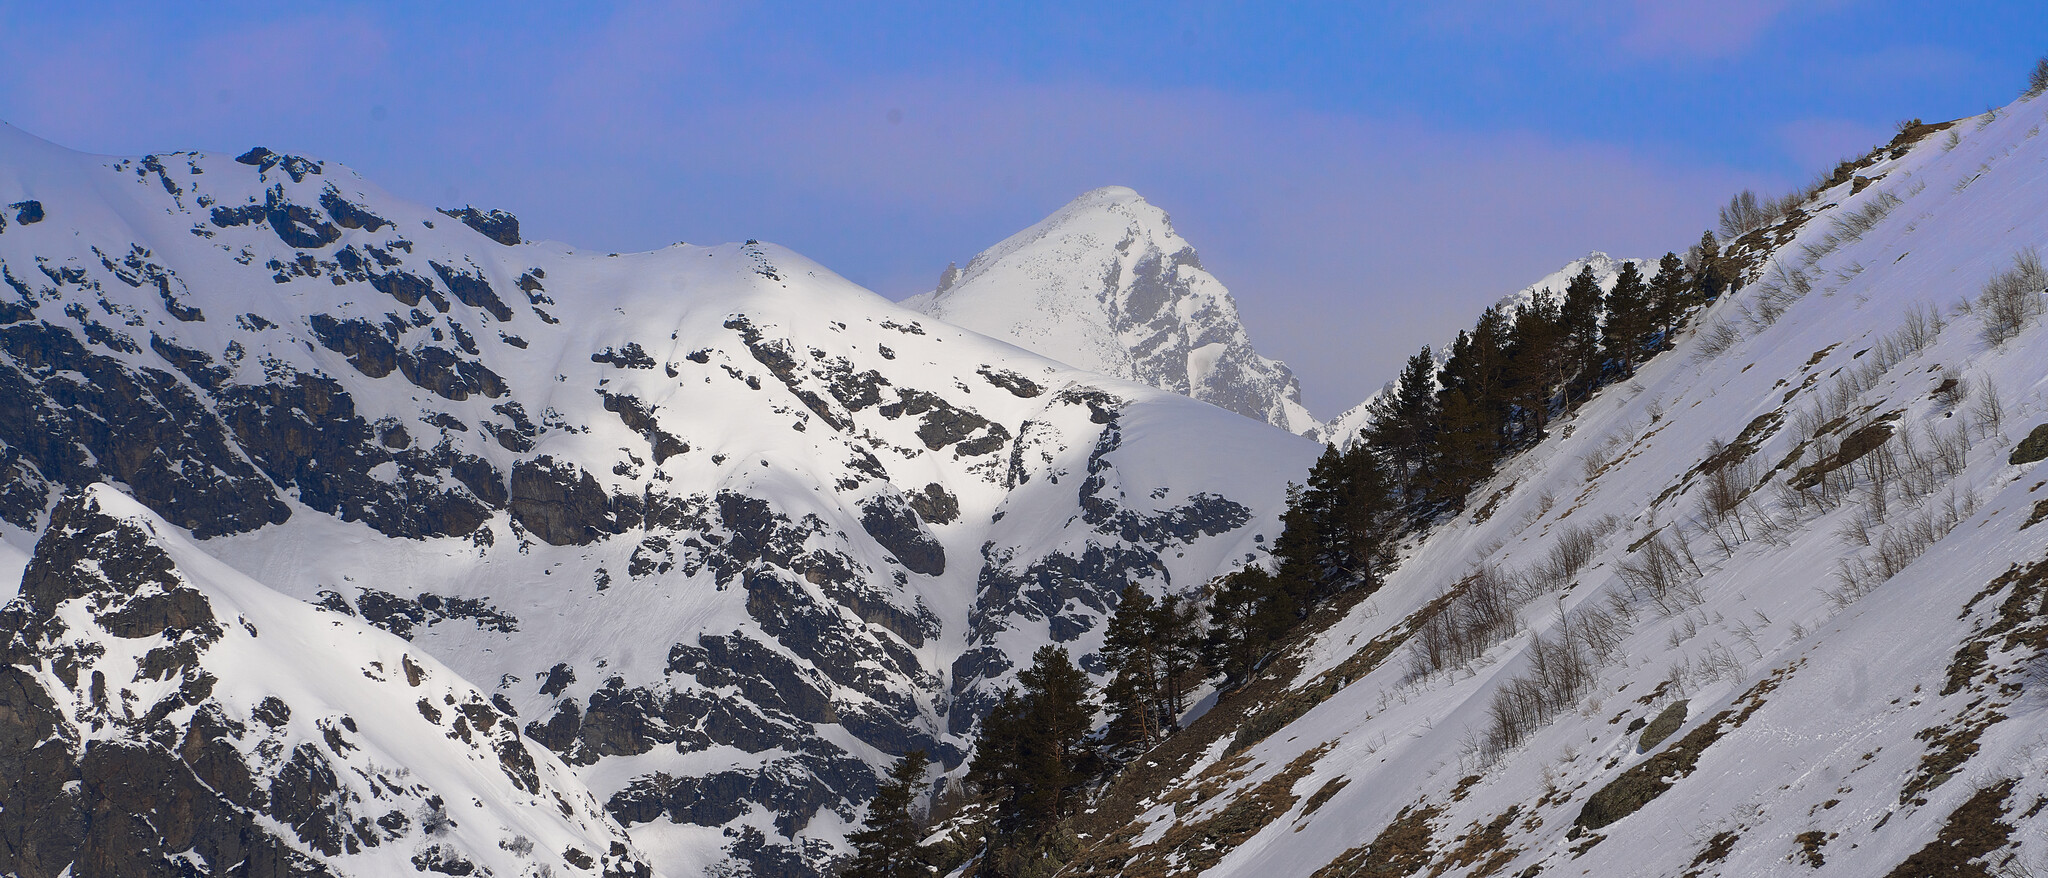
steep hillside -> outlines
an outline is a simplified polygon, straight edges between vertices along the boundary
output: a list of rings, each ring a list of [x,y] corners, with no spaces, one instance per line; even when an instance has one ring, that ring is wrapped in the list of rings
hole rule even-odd
[[[1318,426],[1301,402],[1297,380],[1284,364],[1259,354],[1250,343],[1228,290],[1203,267],[1193,247],[1175,232],[1167,215],[1126,187],[1107,187],[1086,193],[1042,221],[975,256],[964,269],[948,268],[936,290],[904,301],[906,307],[1012,343],[1079,368],[1132,380],[1192,397],[1298,434]]]
[[[650,871],[601,804],[558,758],[524,738],[502,704],[393,635],[276,593],[221,564],[134,501],[106,486],[95,486],[58,505],[27,569],[19,597],[0,610],[0,765],[0,872],[25,876],[188,874],[303,875],[400,874],[420,870],[452,874],[647,876]]]
[[[1599,395],[1479,487],[1464,513],[1421,536],[1378,592],[1341,597],[1267,671],[1140,762],[1082,821],[1089,843],[1063,874],[1269,876],[1434,875],[2025,875],[2048,869],[2048,758],[2040,681],[2048,670],[2048,469],[2048,330],[2040,323],[2048,277],[2032,254],[2048,241],[2048,101],[2036,98],[1948,126],[1919,126],[1833,175],[1798,211],[1734,243],[1748,282],[1696,316],[1678,346]]]
[[[1602,292],[1612,291],[1623,265],[1633,263],[1646,278],[1655,273],[1656,265],[1653,260],[1631,259],[1617,259],[1599,251],[1593,251],[1585,257],[1573,260],[1538,281],[1500,299],[1493,306],[1505,314],[1512,314],[1515,308],[1532,301],[1539,292],[1562,294],[1572,278],[1589,267]],[[1380,394],[1376,393],[1306,435],[1323,442],[1347,447],[1371,421],[1370,407]],[[1450,339],[1431,346],[1439,365],[1450,355]]]
[[[527,735],[561,756],[662,871],[807,874],[831,860],[875,785],[874,767],[915,746],[956,768],[978,717],[1020,659],[1049,641],[1092,653],[1109,606],[1126,581],[1182,592],[1265,551],[1288,479],[1308,464],[1312,443],[1174,394],[1077,370],[897,307],[792,252],[756,242],[619,255],[521,241],[515,217],[470,209],[437,212],[393,198],[339,165],[257,149],[237,157],[184,153],[128,159],[84,156],[0,127],[0,469],[0,514],[12,544],[27,546],[64,490],[110,482],[195,539],[204,552],[276,590],[401,635],[492,695]]]

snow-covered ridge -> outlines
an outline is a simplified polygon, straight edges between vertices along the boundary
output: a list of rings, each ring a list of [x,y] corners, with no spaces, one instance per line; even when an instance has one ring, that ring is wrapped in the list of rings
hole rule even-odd
[[[1774,241],[1743,286],[1697,316],[1675,348],[1600,394],[1475,491],[1466,513],[1429,531],[1384,585],[1273,665],[1294,673],[1251,686],[1268,700],[1231,710],[1240,724],[1190,728],[1163,787],[1136,793],[1116,824],[1081,826],[1093,840],[1068,872],[1227,876],[1456,875],[2030,875],[2048,867],[2042,676],[2048,665],[2048,529],[2048,392],[2042,274],[2023,255],[2048,245],[2048,102],[2035,98],[1888,144],[1758,240]],[[1412,636],[1452,592],[1505,597],[1515,622],[1434,670]]]
[[[1079,368],[1129,379],[1195,398],[1299,434],[1318,426],[1300,401],[1297,379],[1285,365],[1253,350],[1228,290],[1203,268],[1193,248],[1174,230],[1167,214],[1127,187],[1111,186],[1085,193],[1036,224],[981,252],[962,269],[948,267],[935,290],[903,301],[904,306],[1012,343]]]
[[[915,746],[957,770],[991,693],[1039,646],[1058,641],[1084,657],[1099,647],[1101,622],[1126,582],[1183,592],[1266,551],[1290,479],[1315,452],[1304,439],[1166,391],[1074,368],[894,305],[788,249],[754,242],[614,255],[521,240],[489,214],[452,215],[394,197],[339,164],[273,152],[86,157],[0,127],[0,529],[15,546],[33,542],[62,493],[106,481],[194,538],[196,549],[288,596],[405,636],[517,715],[520,731],[564,760],[660,870],[679,875],[725,869],[814,874],[828,865],[874,787],[874,767]]]

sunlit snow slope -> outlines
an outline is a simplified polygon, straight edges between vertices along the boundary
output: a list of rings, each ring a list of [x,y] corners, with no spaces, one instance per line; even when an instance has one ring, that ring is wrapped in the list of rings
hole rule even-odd
[[[1167,214],[1128,188],[1112,186],[1088,192],[1035,225],[976,255],[963,270],[949,267],[937,289],[905,301],[906,306],[1083,369],[1113,375],[1180,393],[1299,434],[1318,426],[1301,402],[1297,380],[1286,366],[1253,350],[1228,290],[1203,267],[1193,247],[1174,230]]]
[[[2048,99],[2035,98],[1949,126],[1916,129],[1867,157],[1781,224],[1735,242],[1751,263],[1746,284],[1697,316],[1677,348],[1601,394],[1475,492],[1465,514],[1427,533],[1380,592],[1351,606],[1249,688],[1259,703],[1211,715],[1153,757],[1156,787],[1128,789],[1069,874],[1664,876],[2042,874],[2048,859],[2048,722],[2041,683],[2048,674],[2048,468],[2048,332],[2039,318],[2047,276],[2015,272],[2016,258],[2048,242]],[[1514,609],[1510,625],[1484,628],[1482,595]],[[2002,308],[1979,297],[1998,277],[2018,278]]]
[[[875,786],[874,768],[915,747],[955,770],[993,693],[1039,645],[1063,642],[1090,667],[1107,611],[1126,582],[1183,592],[1266,551],[1288,481],[1308,465],[1313,443],[1176,394],[1079,370],[898,307],[790,251],[758,242],[618,255],[522,241],[514,218],[493,212],[432,210],[394,198],[339,165],[257,149],[238,157],[184,153],[121,159],[80,155],[0,126],[0,498],[8,543],[28,547],[63,492],[107,482],[198,540],[202,551],[281,592],[399,634],[493,696],[526,735],[561,756],[663,872],[818,873],[838,854]]]

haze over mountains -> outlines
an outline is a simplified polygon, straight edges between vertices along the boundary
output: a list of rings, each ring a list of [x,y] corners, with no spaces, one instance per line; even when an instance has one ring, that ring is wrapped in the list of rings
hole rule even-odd
[[[522,239],[515,216],[399,200],[337,163],[257,148],[238,155],[85,156],[0,125],[0,595],[0,874],[825,875],[842,863],[886,765],[913,748],[932,755],[933,850],[978,836],[962,785],[979,724],[1042,647],[1063,646],[1097,686],[1106,681],[1105,631],[1125,586],[1205,601],[1217,576],[1270,565],[1320,444],[1357,435],[1361,410],[1318,424],[1285,366],[1256,352],[1227,293],[1158,209],[1124,187],[1099,188],[951,271],[930,294],[893,304],[787,249],[758,242],[611,255]],[[1460,497],[1397,535],[1391,573],[1337,590],[1225,692],[1206,691],[1165,740],[1092,783],[1032,875],[1986,875],[2048,870],[2042,700],[2048,638],[2046,274],[2033,253],[2048,243],[2048,102],[2036,95],[1956,124],[1911,126],[1723,245],[1735,285],[1694,302],[1666,350],[1564,408]],[[1588,267],[1608,290],[1624,263],[1597,251],[1501,301],[1512,306]],[[962,874],[1000,870],[963,851]]]

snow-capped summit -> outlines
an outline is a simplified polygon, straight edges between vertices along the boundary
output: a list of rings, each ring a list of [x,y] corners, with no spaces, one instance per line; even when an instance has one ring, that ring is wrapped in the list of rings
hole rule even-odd
[[[964,269],[949,265],[936,289],[902,303],[928,315],[1001,339],[1083,369],[1147,383],[1301,434],[1319,426],[1301,402],[1296,376],[1281,362],[1261,355],[1251,345],[1228,290],[1203,267],[1193,247],[1175,232],[1168,215],[1128,187],[1108,186],[1085,193],[1040,222],[975,256]]]

